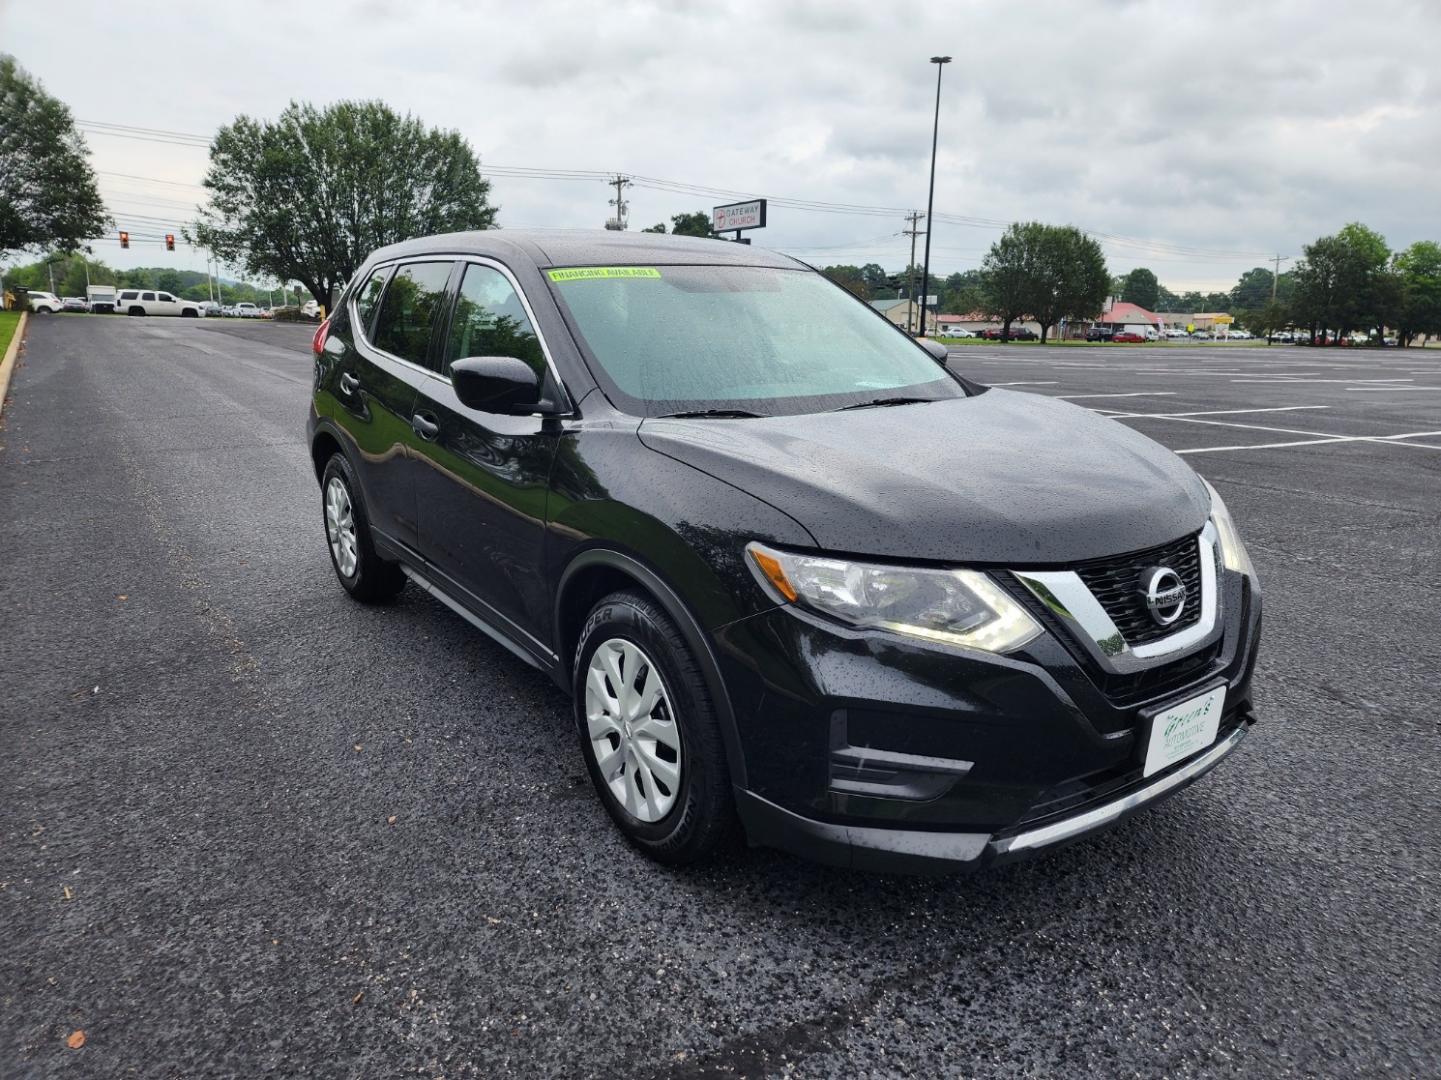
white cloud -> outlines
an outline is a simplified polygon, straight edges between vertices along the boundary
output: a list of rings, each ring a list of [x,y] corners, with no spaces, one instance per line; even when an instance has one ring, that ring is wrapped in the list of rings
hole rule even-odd
[[[1228,285],[1266,252],[1297,255],[1302,244],[1351,220],[1365,220],[1397,245],[1441,236],[1441,204],[1432,194],[1441,171],[1440,84],[1425,52],[1441,28],[1441,6],[1431,2],[1306,0],[1248,3],[985,2],[902,9],[836,0],[765,3],[376,2],[348,6],[246,5],[245,11],[137,2],[123,19],[68,18],[61,29],[43,5],[9,5],[0,16],[0,41],[82,118],[207,134],[239,112],[272,117],[291,99],[375,98],[466,135],[487,163],[623,171],[757,193],[924,209],[936,51],[956,57],[944,74],[936,210],[988,219],[1040,219],[1231,256],[1207,257],[1110,245],[1113,270],[1148,264],[1172,287]],[[900,220],[776,209],[758,242],[826,261],[901,263],[909,252]],[[602,183],[495,178],[502,225],[599,225],[609,211]],[[94,135],[89,141],[99,169],[192,183],[201,177],[205,151]],[[191,189],[102,178],[118,210],[184,215],[172,203],[197,196]],[[932,264],[942,271],[974,265],[995,232],[938,222]],[[629,193],[634,228],[718,200],[636,188]]]

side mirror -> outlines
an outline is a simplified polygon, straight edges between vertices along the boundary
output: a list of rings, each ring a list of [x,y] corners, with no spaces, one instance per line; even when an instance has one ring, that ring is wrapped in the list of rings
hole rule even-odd
[[[540,379],[529,365],[516,357],[467,357],[451,364],[450,374],[457,397],[466,407],[486,412],[505,414],[520,414],[549,410],[551,403],[541,398]]]
[[[930,339],[918,339],[918,343],[928,352],[935,361],[943,366],[947,364],[949,353],[948,347]]]

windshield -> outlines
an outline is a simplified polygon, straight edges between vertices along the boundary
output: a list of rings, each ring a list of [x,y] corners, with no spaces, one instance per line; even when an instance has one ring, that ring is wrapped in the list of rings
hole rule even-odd
[[[642,416],[714,411],[779,415],[824,411],[896,397],[936,400],[966,396],[963,386],[924,351],[844,291],[814,271],[709,265],[648,267],[588,267],[548,270],[549,278],[608,396],[620,407]]]

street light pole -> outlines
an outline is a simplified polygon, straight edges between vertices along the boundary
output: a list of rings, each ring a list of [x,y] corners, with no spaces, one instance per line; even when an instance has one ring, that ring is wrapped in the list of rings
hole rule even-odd
[[[921,303],[921,336],[925,336],[925,303],[928,295],[929,281],[929,259],[931,244],[931,235],[934,230],[933,204],[937,148],[941,81],[943,66],[951,61],[951,56],[933,56],[929,61],[937,66],[937,84],[935,114],[933,125],[933,141],[927,215],[928,228],[926,232],[924,255],[922,288],[920,297]]]

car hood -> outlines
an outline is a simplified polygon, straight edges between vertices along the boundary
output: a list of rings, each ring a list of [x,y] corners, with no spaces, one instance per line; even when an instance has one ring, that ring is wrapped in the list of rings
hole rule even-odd
[[[789,514],[810,532],[821,549],[852,554],[999,565],[1044,565],[1104,557],[1163,544],[1200,529],[1209,513],[1209,497],[1197,475],[1172,452],[1125,426],[1068,403],[1042,396],[994,389],[973,397],[920,404],[784,417],[725,419],[646,419],[638,432],[643,444],[750,493]]]

